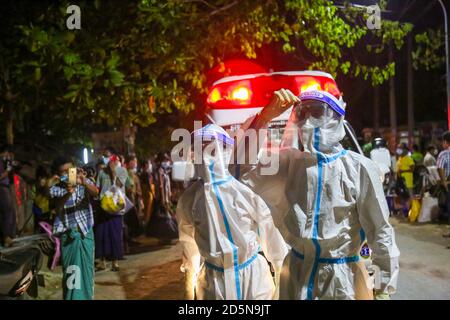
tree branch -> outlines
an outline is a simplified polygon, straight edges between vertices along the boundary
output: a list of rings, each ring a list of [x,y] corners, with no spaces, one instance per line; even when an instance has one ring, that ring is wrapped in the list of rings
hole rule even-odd
[[[199,2],[205,4],[207,6],[216,10],[218,10],[217,7],[211,4],[204,0],[185,0],[184,3],[197,2]]]
[[[214,12],[211,12],[210,16],[216,15],[217,14],[223,11],[227,10],[232,7],[239,3],[239,1],[235,1],[223,7],[213,11]]]

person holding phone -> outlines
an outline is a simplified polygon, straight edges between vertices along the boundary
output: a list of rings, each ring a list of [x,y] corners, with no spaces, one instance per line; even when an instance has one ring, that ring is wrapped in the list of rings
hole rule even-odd
[[[89,200],[89,196],[96,197],[98,194],[98,190],[94,183],[86,177],[82,170],[76,170],[71,160],[63,157],[56,158],[52,165],[53,177],[54,185],[50,187],[49,193],[51,202],[51,207],[55,208],[57,215],[54,222],[53,229],[53,233],[59,235],[61,239],[61,252],[63,272],[63,298],[66,300],[89,300],[93,299],[94,287],[94,240],[93,227],[94,223],[93,214],[93,210]]]

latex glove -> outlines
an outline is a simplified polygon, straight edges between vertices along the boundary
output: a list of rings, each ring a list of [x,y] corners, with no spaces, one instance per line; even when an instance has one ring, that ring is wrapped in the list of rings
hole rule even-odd
[[[279,89],[281,90],[275,91],[269,103],[263,110],[261,114],[266,121],[269,121],[275,117],[276,117],[282,113],[295,104],[300,102],[300,99],[293,94],[290,90],[286,89]]]
[[[195,274],[192,272],[186,271],[185,274],[185,290],[184,299],[187,300],[194,300],[195,298]]]

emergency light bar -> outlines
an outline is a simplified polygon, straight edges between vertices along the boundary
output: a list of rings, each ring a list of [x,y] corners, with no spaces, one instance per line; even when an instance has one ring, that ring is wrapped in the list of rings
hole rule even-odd
[[[237,76],[225,77],[215,82],[210,90],[207,100],[208,106],[213,109],[259,108],[267,105],[274,92],[283,88],[291,90],[296,96],[303,92],[315,90],[321,90],[326,91],[338,98],[342,96],[333,78],[327,73],[315,71],[299,71],[295,72],[283,72],[265,73]]]

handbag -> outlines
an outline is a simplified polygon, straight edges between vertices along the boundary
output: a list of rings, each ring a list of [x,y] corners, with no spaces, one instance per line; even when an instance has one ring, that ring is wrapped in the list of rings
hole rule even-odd
[[[422,204],[420,214],[418,218],[418,222],[428,222],[432,221],[438,217],[439,216],[439,212],[438,199],[427,194],[423,197],[422,202]]]
[[[408,218],[410,222],[415,222],[419,216],[421,209],[421,204],[419,199],[412,199],[411,203],[411,207],[408,214]]]
[[[102,196],[100,200],[100,205],[102,209],[106,212],[110,214],[117,215],[123,215],[134,207],[133,203],[132,203],[121,189],[115,185],[116,179],[115,179],[113,184]]]

